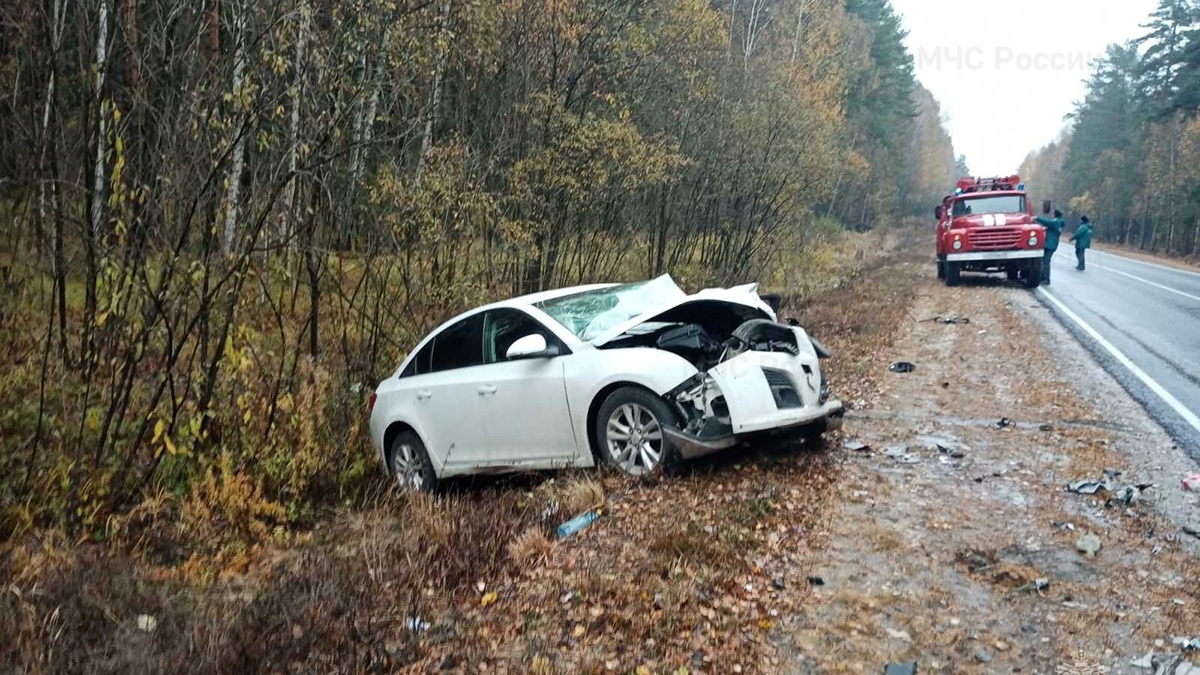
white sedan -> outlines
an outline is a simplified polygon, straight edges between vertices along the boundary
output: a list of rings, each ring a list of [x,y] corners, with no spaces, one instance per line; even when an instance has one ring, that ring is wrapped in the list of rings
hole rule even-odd
[[[775,311],[751,285],[687,294],[665,275],[649,282],[585,286],[534,294],[474,309],[443,324],[418,344],[394,375],[382,381],[370,399],[370,434],[385,469],[405,490],[431,489],[443,478],[460,475],[611,464],[630,474],[646,475],[669,463],[726,449],[760,432],[786,431],[813,435],[841,425],[842,402],[830,398],[820,360],[829,354],[799,326],[777,324]]]

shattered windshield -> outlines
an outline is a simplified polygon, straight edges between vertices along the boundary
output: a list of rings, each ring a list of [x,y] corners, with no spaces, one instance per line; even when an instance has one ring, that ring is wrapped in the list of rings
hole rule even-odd
[[[564,326],[583,341],[593,340],[614,327],[671,302],[686,295],[668,275],[650,281],[634,283],[581,292],[537,303],[537,307]]]

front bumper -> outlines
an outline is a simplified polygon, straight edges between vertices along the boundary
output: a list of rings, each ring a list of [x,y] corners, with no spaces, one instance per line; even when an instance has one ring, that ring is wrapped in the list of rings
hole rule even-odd
[[[790,411],[788,417],[777,419],[775,426],[744,433],[734,433],[731,427],[695,434],[682,430],[668,428],[664,431],[671,440],[683,459],[688,460],[698,458],[728,449],[745,441],[748,437],[762,433],[771,433],[797,431],[814,424],[825,424],[823,430],[836,430],[841,428],[844,411],[842,401],[834,399],[821,405],[795,409]]]
[[[1041,258],[1044,254],[1042,250],[1038,249],[1036,250],[1000,251],[990,251],[959,253],[951,253],[946,256],[946,260],[950,262],[961,262],[1022,259]]]

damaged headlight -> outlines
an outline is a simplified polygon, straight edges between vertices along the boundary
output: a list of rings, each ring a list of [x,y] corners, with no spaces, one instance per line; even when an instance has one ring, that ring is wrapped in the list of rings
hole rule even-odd
[[[729,412],[727,403],[716,381],[710,376],[698,375],[675,390],[675,401],[683,408],[689,419],[699,418],[704,419],[711,418],[725,424],[729,424]]]
[[[819,377],[820,375],[819,396],[818,402],[822,405],[828,401],[830,394],[829,386],[824,369],[818,366]]]

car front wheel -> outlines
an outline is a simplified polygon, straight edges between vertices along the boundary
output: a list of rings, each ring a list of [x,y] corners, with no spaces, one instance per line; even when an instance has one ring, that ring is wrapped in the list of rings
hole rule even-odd
[[[404,493],[431,492],[436,488],[438,480],[424,445],[415,433],[406,431],[398,434],[392,442],[389,452],[389,468],[398,488]]]
[[[633,387],[624,387],[612,393],[602,404],[596,419],[596,438],[604,461],[633,476],[645,476],[659,471],[664,465],[675,462],[675,451],[664,431],[664,425],[674,425],[676,417],[667,404],[649,392]]]

